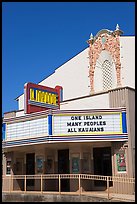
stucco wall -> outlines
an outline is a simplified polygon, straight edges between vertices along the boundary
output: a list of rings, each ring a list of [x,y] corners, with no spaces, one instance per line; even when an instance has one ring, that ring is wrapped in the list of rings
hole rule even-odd
[[[121,69],[121,74],[122,86],[128,86],[132,88],[135,88],[135,37],[133,36],[123,36],[121,37],[120,38],[120,53]]]
[[[24,94],[22,95],[18,98],[18,109],[20,110],[24,109]]]
[[[104,94],[92,96],[88,97],[75,100],[70,101],[62,102],[60,108],[62,110],[78,110],[83,109],[81,110],[88,109],[105,108],[109,108],[109,98],[108,93],[104,93]]]
[[[88,48],[85,49],[85,50],[81,52],[73,58],[67,62],[57,69],[56,68],[55,73],[50,76],[38,84],[43,85],[54,87],[57,85],[59,85],[63,87],[63,100],[79,97],[84,95],[88,95],[90,92],[89,86],[88,71]]]

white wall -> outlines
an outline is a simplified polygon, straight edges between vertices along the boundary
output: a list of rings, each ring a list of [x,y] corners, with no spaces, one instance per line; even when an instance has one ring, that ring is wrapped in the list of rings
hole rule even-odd
[[[20,111],[17,111],[16,113],[16,117],[24,116],[25,115],[24,110]]]
[[[132,88],[135,88],[135,37],[133,36],[121,36],[120,39],[120,53],[121,67],[121,72],[122,86],[128,86]]]
[[[80,99],[70,101],[62,102],[60,108],[62,110],[78,110],[83,109],[81,110],[90,109],[98,109],[109,108],[109,97],[108,93],[103,93],[105,94],[98,95],[87,97]]]
[[[57,85],[59,85],[63,87],[63,100],[70,99],[78,97],[85,95],[87,95],[90,93],[90,89],[89,84],[90,86],[89,77],[89,70],[88,66],[89,64],[88,53],[88,49],[90,48],[86,48],[86,49],[67,62],[57,69],[56,68],[55,73],[50,76],[38,84],[48,86],[53,88]]]
[[[22,95],[18,98],[18,110],[20,110],[24,109],[24,94]]]

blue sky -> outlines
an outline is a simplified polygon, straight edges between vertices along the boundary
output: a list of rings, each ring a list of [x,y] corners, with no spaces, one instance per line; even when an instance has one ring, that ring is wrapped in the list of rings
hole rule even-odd
[[[88,47],[87,41],[91,33],[95,35],[102,29],[115,30],[116,24],[118,23],[125,36],[135,35],[135,2],[2,2],[2,113],[11,111],[18,110],[18,104],[14,99],[23,93],[24,89],[24,84],[27,82],[38,83],[48,76],[53,73],[55,69],[83,50]]]

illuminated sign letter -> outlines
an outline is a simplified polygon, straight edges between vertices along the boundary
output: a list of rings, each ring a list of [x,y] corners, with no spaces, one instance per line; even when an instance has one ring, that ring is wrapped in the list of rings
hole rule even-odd
[[[56,95],[54,94],[52,94],[52,99],[51,103],[55,105],[56,105]]]
[[[39,102],[41,101],[41,91],[37,90],[36,91],[36,101]]]
[[[30,100],[34,100],[34,89],[30,89]]]
[[[45,92],[41,92],[41,102],[45,103],[43,102],[45,102],[45,98],[44,95],[45,97]]]

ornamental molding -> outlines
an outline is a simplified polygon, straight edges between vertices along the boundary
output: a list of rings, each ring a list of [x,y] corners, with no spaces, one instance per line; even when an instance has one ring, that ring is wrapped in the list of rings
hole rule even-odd
[[[103,29],[98,32],[94,38],[92,34],[91,34],[90,38],[87,42],[89,45],[89,49],[88,53],[89,57],[89,65],[90,65],[89,69],[90,87],[91,94],[94,93],[94,75],[96,63],[99,57],[101,52],[104,50],[108,51],[109,53],[112,57],[114,64],[115,64],[117,81],[117,87],[120,87],[121,85],[121,71],[120,52],[120,38],[119,40],[120,34],[124,33],[120,30],[118,24],[115,31],[111,31],[107,29]]]

